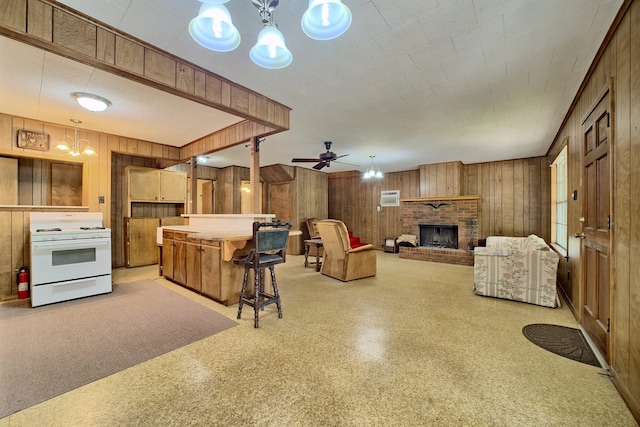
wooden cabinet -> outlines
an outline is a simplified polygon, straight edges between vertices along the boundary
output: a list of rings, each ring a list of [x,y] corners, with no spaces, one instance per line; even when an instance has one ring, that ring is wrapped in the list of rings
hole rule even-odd
[[[227,301],[226,304],[237,302],[237,299],[230,301],[228,296],[223,297],[221,278],[221,267],[225,268],[224,263],[221,259],[221,249],[218,242],[216,246],[206,245],[202,245],[202,251],[201,253],[203,262],[201,267],[202,285],[202,293],[218,301]],[[232,264],[231,268],[235,267],[238,268]]]
[[[187,279],[186,286],[205,295],[222,302],[220,268],[221,270],[221,255],[220,242],[216,242],[209,240],[202,240],[198,238],[188,237],[187,246]]]
[[[159,180],[160,184],[159,193],[159,200],[162,202],[186,202],[187,188],[187,174],[182,172],[174,172],[161,170],[159,174]]]
[[[127,166],[125,170],[127,189],[126,193],[127,197],[127,216],[131,216],[131,202],[137,202],[164,203],[179,203],[186,204],[187,196],[187,174],[183,172],[170,171],[143,167]]]
[[[157,201],[160,193],[160,170],[149,169],[127,168],[128,178],[128,196],[131,200],[142,201]]]
[[[201,284],[202,282],[201,272],[202,260],[202,252],[203,250],[199,239],[188,237],[187,240],[187,250],[186,255],[187,269],[186,286],[198,292],[200,292],[202,288]]]
[[[127,267],[133,267],[149,265],[158,263],[158,256],[156,236],[156,230],[160,223],[159,218],[130,218],[126,217],[124,223],[125,263]]]
[[[187,275],[187,252],[186,233],[174,231],[163,231],[162,269],[163,275],[167,278],[172,280],[181,285],[186,285]]]
[[[250,244],[231,245],[225,249],[225,239],[202,237],[195,233],[172,230],[163,230],[163,238],[161,274],[166,278],[226,305],[238,303],[244,272],[244,267],[234,264],[230,258],[246,256],[252,248]],[[225,250],[230,251],[228,257],[223,254]]]

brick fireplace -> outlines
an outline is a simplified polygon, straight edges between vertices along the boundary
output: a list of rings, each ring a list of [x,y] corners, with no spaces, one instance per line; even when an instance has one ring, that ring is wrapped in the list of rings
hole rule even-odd
[[[402,211],[403,234],[415,235],[420,239],[420,225],[441,226],[447,228],[457,227],[457,248],[429,246],[407,247],[400,246],[399,250],[401,258],[465,265],[473,265],[473,251],[469,251],[469,242],[474,247],[478,245],[477,234],[477,229],[472,238],[472,222],[478,223],[478,208],[479,196],[457,196],[456,197],[405,199],[401,199]]]

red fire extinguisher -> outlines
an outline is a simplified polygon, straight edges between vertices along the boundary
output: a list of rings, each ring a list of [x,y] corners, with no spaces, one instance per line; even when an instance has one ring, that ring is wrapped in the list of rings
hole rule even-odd
[[[24,266],[19,269],[17,277],[18,287],[18,299],[24,299],[28,298],[29,294],[29,271],[27,267]]]

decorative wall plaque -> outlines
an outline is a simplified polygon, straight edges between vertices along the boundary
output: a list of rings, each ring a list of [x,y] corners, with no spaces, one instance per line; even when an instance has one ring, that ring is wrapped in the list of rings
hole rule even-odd
[[[21,148],[45,151],[49,151],[49,135],[45,133],[42,133],[24,130],[19,130],[17,134],[17,146]]]

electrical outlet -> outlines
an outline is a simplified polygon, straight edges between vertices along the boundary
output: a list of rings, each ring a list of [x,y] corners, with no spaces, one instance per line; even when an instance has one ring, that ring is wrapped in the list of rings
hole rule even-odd
[[[105,202],[105,197],[103,196],[99,196],[99,204],[104,204]]]

